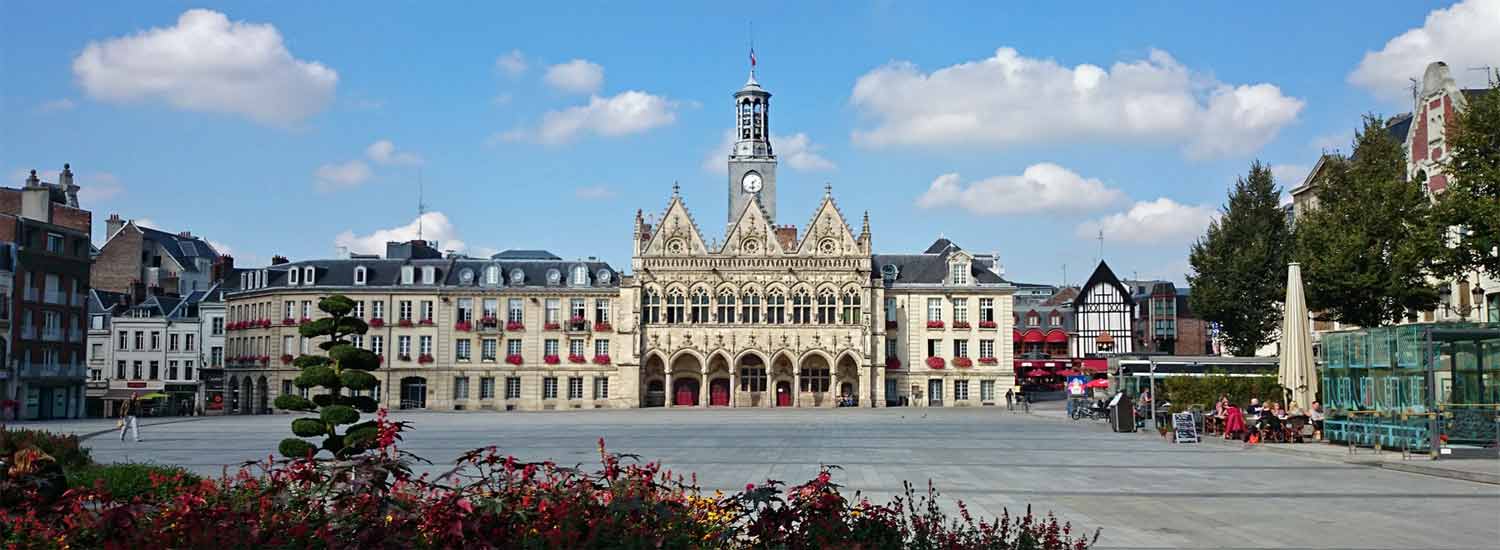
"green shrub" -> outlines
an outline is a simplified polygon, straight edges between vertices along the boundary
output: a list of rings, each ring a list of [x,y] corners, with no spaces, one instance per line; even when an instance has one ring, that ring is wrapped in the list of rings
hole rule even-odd
[[[0,428],[0,456],[10,457],[18,450],[29,447],[37,449],[50,456],[67,471],[81,469],[93,464],[89,450],[81,446],[77,436],[56,434],[40,430]]]
[[[1247,406],[1251,398],[1256,398],[1262,401],[1283,401],[1284,392],[1275,376],[1234,377],[1218,372],[1213,372],[1201,377],[1164,377],[1158,387],[1158,402],[1165,401],[1171,403],[1173,411],[1186,410],[1195,404],[1210,410],[1220,395],[1227,395],[1231,404],[1242,407]]]
[[[83,489],[100,488],[107,492],[115,499],[124,501],[140,497],[150,500],[169,497],[180,488],[200,483],[201,478],[180,467],[141,463],[119,463],[104,465],[94,465],[67,473],[68,488]]]

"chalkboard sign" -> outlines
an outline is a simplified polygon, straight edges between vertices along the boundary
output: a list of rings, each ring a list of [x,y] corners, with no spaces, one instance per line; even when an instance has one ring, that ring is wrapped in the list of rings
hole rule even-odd
[[[1172,420],[1176,443],[1182,443],[1189,442],[1196,443],[1200,442],[1194,415],[1190,412],[1182,412],[1172,414]]]

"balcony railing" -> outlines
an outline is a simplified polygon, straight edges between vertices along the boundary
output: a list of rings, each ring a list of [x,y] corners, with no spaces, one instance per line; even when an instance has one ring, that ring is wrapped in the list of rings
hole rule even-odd
[[[82,363],[36,363],[24,362],[19,365],[19,377],[24,378],[86,378],[86,370]]]
[[[42,339],[45,341],[62,341],[64,337],[64,332],[59,328],[54,329],[44,329],[42,333]]]
[[[38,300],[38,290],[33,287],[25,287],[23,290],[23,299],[26,301],[34,302]]]
[[[65,304],[65,293],[55,290],[47,290],[44,294],[44,299],[45,303],[54,304]]]

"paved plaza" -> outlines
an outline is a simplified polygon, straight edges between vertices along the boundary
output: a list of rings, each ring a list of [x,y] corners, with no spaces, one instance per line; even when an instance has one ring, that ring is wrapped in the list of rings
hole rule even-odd
[[[815,475],[820,463],[843,466],[835,480],[880,501],[900,492],[905,479],[922,486],[930,478],[946,497],[965,501],[976,513],[996,514],[1003,508],[1049,510],[1079,526],[1104,528],[1101,548],[1500,548],[1500,486],[1419,475],[1224,444],[1173,445],[1154,435],[1110,433],[1104,423],[1076,422],[989,409],[700,410],[608,410],[526,413],[417,413],[392,415],[415,424],[403,448],[440,463],[472,448],[494,443],[523,459],[552,459],[564,464],[595,465],[597,439],[604,436],[610,449],[659,460],[675,472],[696,472],[704,489],[735,490],[767,478],[799,483]],[[91,437],[86,441],[99,461],[148,461],[183,465],[201,473],[216,474],[225,466],[264,457],[288,431],[289,415],[189,419],[149,419],[141,443],[121,442],[113,433]],[[87,434],[112,426],[112,421],[97,420],[47,425]]]

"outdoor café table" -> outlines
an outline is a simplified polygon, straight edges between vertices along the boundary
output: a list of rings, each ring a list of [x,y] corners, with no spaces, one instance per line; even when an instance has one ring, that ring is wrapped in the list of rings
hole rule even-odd
[[[1223,432],[1225,421],[1224,417],[1213,415],[1204,415],[1204,426],[1205,434],[1218,434]]]

